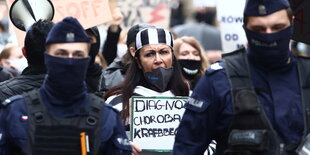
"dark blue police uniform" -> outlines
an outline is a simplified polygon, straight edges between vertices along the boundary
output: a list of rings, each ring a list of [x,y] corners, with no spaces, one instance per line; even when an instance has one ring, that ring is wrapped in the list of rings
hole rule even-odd
[[[5,107],[0,112],[0,154],[10,155],[15,154],[82,154],[86,153],[91,154],[103,154],[110,155],[131,154],[131,147],[128,140],[123,126],[119,119],[118,112],[108,105],[100,98],[88,93],[85,81],[88,65],[91,58],[84,56],[85,51],[76,52],[76,48],[74,52],[70,51],[66,48],[60,48],[54,44],[65,43],[71,44],[73,48],[75,45],[70,43],[84,43],[84,45],[89,45],[90,39],[77,19],[72,17],[67,17],[53,26],[48,35],[46,41],[46,46],[50,46],[44,56],[44,60],[47,70],[47,74],[39,90],[27,92],[21,96],[13,96],[1,104]],[[59,54],[54,54],[50,48],[55,48]],[[69,56],[70,52],[74,53],[72,58]],[[73,56],[78,53],[80,57]],[[65,57],[59,57],[60,54]]]
[[[26,147],[27,143],[28,135],[28,117],[25,100],[22,95],[18,95],[10,98],[6,100],[4,104],[8,104],[6,107],[0,110],[0,155],[10,155],[15,153]],[[122,124],[119,119],[118,112],[109,105],[103,103],[105,107],[102,113],[102,118],[100,124],[100,144],[101,144],[99,152],[109,155],[127,154],[131,154],[131,149],[126,135]],[[64,117],[68,114],[63,114],[58,117]],[[76,113],[75,115],[83,115],[85,114],[80,114]],[[84,113],[88,113],[87,109]],[[79,106],[78,104],[74,106]],[[73,115],[69,116],[72,117]],[[50,112],[53,113],[53,111]]]
[[[202,154],[212,140],[217,140],[216,154],[230,153],[253,154],[273,154],[274,150],[281,153],[285,152],[288,153],[295,152],[298,145],[302,138],[304,129],[303,105],[299,80],[298,67],[296,57],[290,52],[289,45],[291,33],[290,17],[288,11],[290,7],[287,0],[247,0],[244,11],[244,15],[245,19],[251,18],[256,21],[257,27],[262,27],[266,29],[272,29],[277,25],[283,25],[282,29],[279,29],[272,32],[259,31],[248,25],[249,20],[244,20],[244,28],[248,43],[247,50],[243,57],[246,63],[245,65],[240,63],[235,66],[227,60],[231,59],[234,53],[224,55],[224,62],[214,64],[207,70],[205,75],[201,78],[188,102],[185,106],[186,110],[179,126],[175,141],[173,154],[177,155],[188,154]],[[246,148],[237,144],[246,138],[246,140],[251,139],[253,134],[249,136],[231,134],[234,129],[249,130],[272,128],[272,132],[276,132],[276,136],[264,136],[275,141],[267,144],[268,140],[259,142],[268,146],[259,152],[254,152],[261,148],[253,148],[257,145],[252,145],[252,148]],[[260,128],[259,122],[253,123],[249,126],[245,118],[254,112],[252,111],[248,114],[237,117],[238,112],[248,108],[248,106],[256,102],[256,96],[259,101],[256,108],[267,123],[268,127]],[[249,93],[243,96],[239,96],[235,91],[249,88],[254,89],[255,98],[249,99]],[[285,10],[287,14],[287,18],[282,23],[275,20],[268,20],[264,17],[271,16],[282,14]],[[265,23],[257,20],[255,17],[265,18]],[[276,148],[271,149],[269,144],[275,144]],[[241,85],[250,81],[250,86]],[[246,145],[251,145],[250,141],[245,141]],[[246,66],[247,71],[243,68],[238,66]],[[228,135],[236,136],[231,139]],[[227,141],[237,139],[241,141]],[[246,108],[241,107],[241,102]],[[233,66],[237,70],[231,70]],[[245,77],[243,72],[247,72]],[[237,97],[242,98],[237,101]],[[242,123],[239,118],[243,119]],[[263,111],[259,109],[262,107]]]
[[[207,70],[205,75],[201,78],[187,104],[185,105],[186,109],[185,113],[179,126],[174,145],[173,154],[177,155],[188,154],[202,154],[212,140],[216,140],[217,142],[216,154],[223,154],[223,152],[227,147],[227,139],[223,138],[227,133],[231,123],[233,113],[233,109],[230,85],[225,71],[223,62],[215,63]],[[280,143],[286,144],[299,141],[303,133],[304,126],[303,119],[303,114],[298,76],[297,65],[295,57],[290,55],[291,63],[282,66],[281,69],[275,70],[260,68],[250,62],[249,67],[254,87],[260,102],[263,106],[265,112],[271,124],[276,131],[279,137]]]

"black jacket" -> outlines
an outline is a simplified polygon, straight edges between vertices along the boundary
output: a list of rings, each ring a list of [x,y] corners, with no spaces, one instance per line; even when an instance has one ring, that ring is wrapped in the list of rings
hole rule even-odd
[[[45,67],[37,66],[28,66],[28,67],[24,69],[21,75],[17,77],[15,77],[11,79],[0,83],[0,102],[2,102],[6,99],[12,96],[22,94],[22,93],[30,91],[30,90],[39,88],[42,84],[45,76],[46,75],[46,71]]]
[[[13,78],[13,75],[9,72],[8,68],[1,66],[0,67],[0,82],[2,82],[7,80]]]

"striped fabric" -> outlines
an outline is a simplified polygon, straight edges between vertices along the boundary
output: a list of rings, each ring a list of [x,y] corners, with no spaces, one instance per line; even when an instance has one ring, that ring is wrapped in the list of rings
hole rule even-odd
[[[156,44],[165,44],[171,47],[172,49],[173,45],[173,38],[171,34],[168,30],[161,28],[147,28],[138,32],[137,36],[136,37],[136,51],[140,50],[143,46],[147,45]]]

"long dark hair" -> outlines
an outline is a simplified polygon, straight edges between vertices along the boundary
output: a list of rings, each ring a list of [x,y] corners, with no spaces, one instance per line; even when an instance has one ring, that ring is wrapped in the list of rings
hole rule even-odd
[[[130,64],[125,76],[125,78],[123,82],[113,87],[108,91],[105,93],[104,98],[106,99],[111,96],[119,94],[122,94],[122,105],[123,109],[121,112],[121,119],[125,122],[129,115],[129,100],[133,95],[134,89],[139,85],[149,88],[151,87],[147,82],[145,79],[144,75],[143,70],[139,68],[139,52],[137,52],[135,58],[134,57],[135,60]],[[174,55],[173,56],[173,69],[174,67],[173,76],[168,85],[168,90],[169,90],[176,96],[188,96],[189,94],[189,86],[185,81],[182,75],[182,73]]]

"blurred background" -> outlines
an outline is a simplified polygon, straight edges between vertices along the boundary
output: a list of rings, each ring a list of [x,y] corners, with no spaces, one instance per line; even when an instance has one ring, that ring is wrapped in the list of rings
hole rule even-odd
[[[96,8],[95,0],[63,0],[60,2],[68,1],[69,6],[57,6],[57,0],[51,0],[55,7],[56,13],[68,14],[72,13],[81,17],[91,11],[95,11],[95,14],[104,14],[105,18],[113,19],[98,25],[101,38],[101,50],[103,47],[106,39],[108,28],[121,29],[119,37],[119,45],[125,44],[127,31],[131,26],[140,23],[149,23],[159,27],[167,28],[173,33],[175,38],[183,36],[193,36],[199,41],[207,55],[211,59],[224,52],[230,52],[236,49],[246,46],[246,39],[242,27],[243,22],[242,13],[245,0],[162,0],[96,0],[97,1],[108,1],[110,15]],[[22,35],[14,27],[9,18],[9,6],[15,0],[0,0],[0,53],[7,46],[12,44],[23,47]],[[306,44],[300,42],[292,41],[291,47],[293,52],[302,55],[310,55],[310,47]],[[122,56],[125,50],[124,46],[118,46],[118,56]],[[86,20],[97,20],[88,16]],[[85,4],[90,6],[84,9]]]

